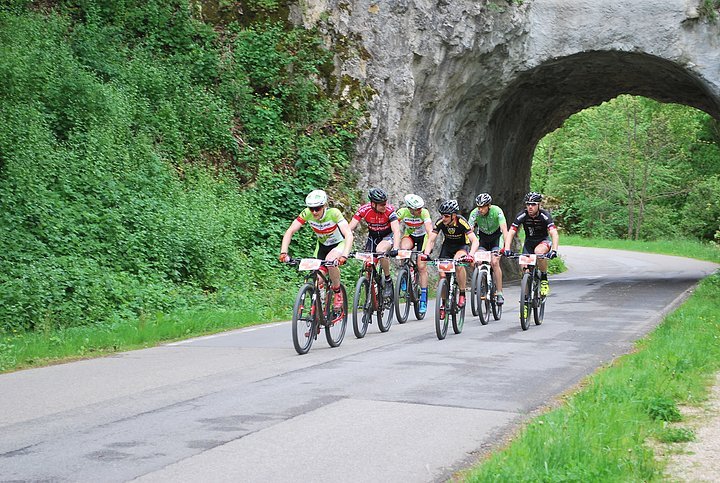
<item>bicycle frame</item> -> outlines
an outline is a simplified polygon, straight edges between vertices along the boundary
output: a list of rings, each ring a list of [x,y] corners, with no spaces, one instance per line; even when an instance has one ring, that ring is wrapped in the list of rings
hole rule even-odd
[[[435,312],[436,312],[435,322],[437,338],[441,340],[444,339],[447,333],[448,323],[448,314],[452,317],[454,333],[458,334],[462,332],[464,323],[465,305],[461,306],[458,305],[459,291],[460,290],[455,273],[456,266],[468,266],[467,262],[460,262],[454,259],[435,259],[428,262],[438,267],[440,274],[437,291]]]
[[[357,252],[352,255],[364,262],[356,286],[353,304],[353,329],[357,338],[363,338],[374,313],[377,320],[380,331],[385,332],[389,330],[394,312],[393,295],[386,298],[383,294],[384,287],[382,270],[378,268],[379,260],[388,256],[384,253],[364,252]],[[390,286],[392,290],[392,280]],[[358,313],[362,314],[358,318]],[[386,316],[384,311],[388,312]]]
[[[508,258],[517,258],[519,263],[522,267],[523,272],[523,276],[521,280],[520,301],[520,320],[522,330],[527,330],[529,326],[529,313],[532,309],[535,325],[541,325],[544,317],[545,297],[540,295],[539,290],[541,280],[540,276],[540,272],[537,266],[537,259],[549,258],[541,254],[514,254]]]

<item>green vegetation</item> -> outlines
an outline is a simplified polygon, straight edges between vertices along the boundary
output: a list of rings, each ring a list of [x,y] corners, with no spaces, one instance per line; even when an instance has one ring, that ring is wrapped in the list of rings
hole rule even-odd
[[[666,318],[656,331],[637,343],[638,351],[620,358],[609,367],[588,378],[579,392],[567,397],[563,406],[531,421],[511,444],[465,475],[468,481],[663,481],[663,463],[653,452],[651,441],[669,442],[690,440],[695,437],[691,430],[670,425],[682,419],[678,404],[698,404],[706,398],[707,388],[720,368],[720,346],[717,335],[720,328],[720,273],[704,280],[687,302]]]
[[[199,331],[212,330],[287,314],[289,301],[275,296],[277,284],[296,279],[292,270],[279,267],[274,254],[286,225],[301,209],[306,192],[325,187],[345,207],[353,201],[354,179],[344,176],[361,113],[334,97],[332,83],[324,77],[332,58],[317,33],[295,28],[276,20],[284,6],[277,1],[243,2],[243,24],[208,5],[180,0],[60,0],[52,3],[16,0],[0,4],[0,232],[0,349],[3,368],[54,354],[5,357],[8,349],[46,338],[52,346],[83,333],[83,327],[96,325],[99,333],[150,325],[171,325],[208,310],[231,314],[241,312],[234,322],[213,320]],[[157,329],[164,339],[192,333],[193,324],[183,322],[181,331]],[[298,252],[309,251],[313,236],[307,233],[294,244]],[[95,350],[120,347],[113,340]],[[144,344],[145,336],[125,344]],[[204,17],[216,18],[215,26]]]
[[[560,129],[546,136],[538,145],[532,165],[532,187],[546,195],[555,220],[567,233],[589,237],[622,238],[641,240],[693,237],[708,241],[720,236],[718,217],[720,210],[720,123],[703,112],[684,106],[665,104],[641,97],[621,96],[606,103],[571,116]]]

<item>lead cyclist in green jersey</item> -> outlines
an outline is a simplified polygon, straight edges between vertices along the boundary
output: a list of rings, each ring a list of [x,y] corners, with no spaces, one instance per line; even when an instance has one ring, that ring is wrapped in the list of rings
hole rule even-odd
[[[408,249],[418,251],[422,251],[427,243],[427,234],[432,231],[432,220],[428,211],[424,206],[424,201],[420,196],[413,194],[407,194],[404,199],[406,206],[397,211],[398,219],[405,228],[403,232],[400,245],[402,249]],[[427,291],[428,281],[427,262],[419,259],[417,263],[420,279],[421,294],[419,308],[419,313],[425,313],[427,308]]]
[[[497,253],[503,246],[500,238],[507,239],[508,231],[506,220],[502,209],[496,205],[492,205],[492,197],[487,193],[480,193],[475,200],[477,207],[471,212],[467,221],[477,235],[479,240],[479,250],[493,251]],[[491,262],[494,278],[493,282],[497,288],[497,304],[501,306],[504,302],[504,298],[502,294],[502,271],[500,265],[500,257],[498,253],[492,257]]]
[[[293,235],[308,222],[318,238],[314,256],[320,259],[329,261],[338,260],[338,266],[328,266],[328,273],[331,280],[334,294],[333,308],[342,311],[343,303],[342,291],[340,289],[341,280],[339,266],[343,265],[347,259],[353,242],[353,235],[348,223],[340,211],[336,208],[327,208],[327,194],[322,190],[314,190],[306,196],[306,207],[292,223],[283,236],[279,260],[286,263],[289,259],[288,250]]]

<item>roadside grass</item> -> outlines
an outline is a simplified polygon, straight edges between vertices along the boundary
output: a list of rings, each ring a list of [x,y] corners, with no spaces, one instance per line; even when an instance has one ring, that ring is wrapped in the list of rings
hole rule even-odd
[[[562,253],[562,246],[567,245],[628,250],[686,257],[720,263],[720,247],[716,244],[690,239],[682,239],[647,241],[624,240],[616,239],[585,238],[573,235],[561,234],[559,252]]]
[[[702,281],[688,300],[664,320],[654,332],[636,343],[636,351],[619,358],[607,367],[586,379],[577,392],[564,398],[563,405],[532,420],[506,448],[490,456],[487,460],[463,475],[465,480],[474,482],[509,481],[664,481],[665,462],[654,454],[652,442],[688,441],[694,437],[693,431],[671,424],[682,420],[678,404],[696,405],[706,399],[715,374],[720,368],[720,272]]]

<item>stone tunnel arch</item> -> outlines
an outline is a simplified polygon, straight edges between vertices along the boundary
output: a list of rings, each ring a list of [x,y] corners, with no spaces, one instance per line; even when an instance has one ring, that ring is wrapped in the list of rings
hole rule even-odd
[[[462,203],[465,208],[472,206],[473,193],[488,190],[511,212],[519,207],[524,193],[529,185],[531,162],[536,145],[545,135],[561,126],[564,121],[573,114],[624,94],[643,96],[662,102],[669,102],[687,105],[704,111],[720,120],[720,99],[709,90],[706,83],[696,75],[676,63],[649,54],[611,51],[580,53],[548,61],[519,75],[516,80],[507,87],[489,118],[486,139],[480,147],[479,160],[489,161],[482,171],[485,176],[478,176],[479,169],[470,170],[462,189]]]

